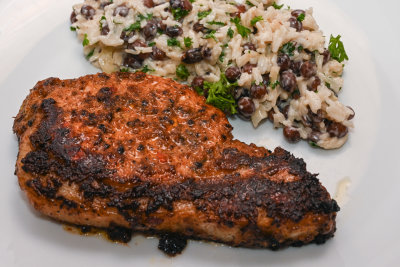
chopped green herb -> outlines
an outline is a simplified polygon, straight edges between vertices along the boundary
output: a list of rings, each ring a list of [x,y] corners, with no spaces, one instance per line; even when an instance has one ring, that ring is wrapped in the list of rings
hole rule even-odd
[[[208,90],[208,96],[206,102],[216,107],[229,114],[237,114],[237,105],[233,96],[233,89],[237,86],[237,82],[233,83],[229,82],[224,74],[221,74],[219,82],[209,82],[205,81],[204,83],[203,90]]]
[[[297,49],[299,51],[297,52],[302,52],[304,49],[302,45],[299,45]]]
[[[136,21],[136,22],[132,24],[128,27],[124,29],[124,31],[128,31],[131,32],[136,30],[140,30],[141,29],[141,25],[140,21]]]
[[[274,89],[279,85],[280,85],[280,83],[277,79],[275,82],[271,84],[271,88]]]
[[[301,13],[297,18],[298,21],[300,22],[304,21],[305,17],[305,14],[303,13]]]
[[[340,41],[341,35],[336,36],[338,37],[334,37],[331,34],[328,49],[330,51],[331,55],[332,58],[337,60],[338,62],[342,62],[349,59],[344,47],[343,43],[344,42]]]
[[[230,36],[228,37],[233,38],[234,31],[230,28],[229,28],[227,32],[227,36]]]
[[[252,27],[253,26],[259,21],[262,21],[263,19],[263,17],[261,16],[257,16],[253,18],[250,23],[251,23]]]
[[[157,44],[155,42],[151,42],[147,44],[149,45],[147,46],[151,47]]]
[[[151,13],[147,14],[146,16],[142,14],[139,14],[138,17],[140,21],[145,20],[151,20],[153,18],[153,14]]]
[[[315,148],[319,148],[319,146],[317,145],[318,144],[312,141],[309,141],[309,145]]]
[[[88,35],[86,34],[84,34],[84,38],[82,44],[84,46],[86,46],[90,44],[90,42],[88,38],[87,39]]]
[[[72,31],[76,31],[77,29],[77,27],[75,27],[71,26],[70,29]]]
[[[294,55],[295,45],[293,43],[289,42],[289,43],[284,44],[280,50],[280,52],[289,55],[287,56],[292,56]]]
[[[183,80],[187,80],[187,79],[189,76],[190,75],[188,70],[187,69],[185,65],[181,64],[177,66],[176,71],[176,75],[179,79]]]
[[[211,21],[206,23],[209,23],[207,24],[214,25],[225,26],[226,24],[222,22],[216,21]]]
[[[178,40],[175,38],[171,38],[167,40],[167,45],[172,47],[174,46],[181,47],[179,40]]]
[[[88,59],[93,56],[95,49],[93,49],[93,50],[89,52],[86,56],[86,59]]]
[[[189,11],[179,8],[174,9],[173,7],[171,10],[175,20],[179,20],[186,16],[187,14],[188,16]]]
[[[189,2],[194,3],[196,1],[194,0],[189,0]]]
[[[210,10],[206,11],[197,12],[199,13],[197,15],[199,19],[202,19],[208,16],[212,11]]]
[[[326,82],[325,81],[325,86],[329,89],[331,89],[331,87],[330,83]]]
[[[252,7],[255,5],[248,0],[246,0],[246,4]]]
[[[221,45],[222,50],[220,55],[219,57],[219,61],[222,62],[224,61],[225,53],[225,48],[228,47],[228,44],[223,44],[225,45]]]
[[[284,5],[285,4],[279,5],[275,2],[271,5],[275,8],[275,9],[280,10]]]
[[[231,22],[235,23],[235,25],[239,34],[243,37],[247,37],[251,32],[251,30],[247,28],[240,23],[240,18],[236,17],[235,18],[231,18]]]
[[[103,30],[103,25],[102,21],[106,21],[106,17],[103,15],[99,21],[100,32],[101,31]]]
[[[146,64],[142,69],[139,70],[144,73],[155,71],[153,70],[155,69],[150,69]]]
[[[216,37],[213,35],[217,32],[214,30],[210,30],[206,33],[208,34],[206,34],[201,38],[206,39],[207,39],[211,38],[215,40],[216,41],[217,41]]]
[[[189,37],[184,37],[184,43],[186,48],[192,47],[191,46],[193,43],[191,38]]]
[[[120,72],[129,72],[129,68],[122,68],[121,67]]]

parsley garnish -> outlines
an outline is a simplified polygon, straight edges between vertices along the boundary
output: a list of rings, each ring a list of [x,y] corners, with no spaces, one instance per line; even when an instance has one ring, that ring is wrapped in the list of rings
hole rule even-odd
[[[275,1],[272,5],[275,9],[280,10],[284,5],[285,4],[280,5],[276,4],[276,3]]]
[[[190,48],[193,43],[191,38],[189,37],[184,37],[184,41],[185,47]]]
[[[93,56],[95,49],[94,49],[88,53],[86,57],[86,59],[88,59]]]
[[[206,39],[207,39],[211,38],[215,40],[216,41],[217,41],[216,37],[213,35],[217,32],[214,30],[210,30],[207,32],[208,33],[201,38]]]
[[[186,16],[187,14],[188,16],[189,11],[179,8],[175,8],[177,9],[171,9],[173,15],[175,20],[179,20]]]
[[[103,25],[102,22],[103,20],[106,21],[106,17],[103,15],[99,21],[100,31],[104,30],[103,29]]]
[[[305,19],[305,14],[303,13],[301,14],[297,17],[297,19],[300,23],[301,22]]]
[[[222,50],[220,55],[219,57],[219,61],[222,62],[223,62],[225,55],[225,48],[228,47],[228,44],[223,44],[225,45],[221,45]]]
[[[237,85],[237,82],[233,83],[229,82],[224,74],[221,74],[220,80],[217,82],[210,82],[204,81],[203,91],[209,90],[208,91],[207,103],[212,105],[216,107],[229,114],[236,114],[237,110],[236,109],[237,105],[234,98],[232,94],[233,90]]]
[[[226,24],[222,22],[216,21],[211,21],[206,23],[209,23],[207,24],[214,25],[225,26]]]
[[[129,68],[122,68],[121,67],[120,72],[129,72]]]
[[[187,79],[189,76],[190,75],[188,70],[187,69],[185,65],[181,64],[177,66],[176,71],[176,75],[179,79],[183,80],[187,80]]]
[[[151,42],[147,44],[149,45],[147,46],[151,47],[155,45],[157,43],[153,42]]]
[[[189,0],[189,2],[194,3],[196,1],[194,0]]]
[[[72,31],[77,31],[75,30],[79,29],[79,27],[75,27],[71,26],[70,29]]]
[[[336,36],[338,37],[334,37],[331,34],[328,49],[330,51],[331,55],[332,58],[338,60],[336,61],[341,62],[349,59],[346,52],[342,41],[340,41],[341,35]]]
[[[82,44],[84,46],[86,46],[90,44],[90,42],[87,37],[89,36],[86,34],[84,34],[84,38]]]
[[[172,47],[174,46],[181,47],[179,40],[178,40],[175,38],[171,38],[167,40],[167,45]]]
[[[229,28],[227,32],[227,36],[230,36],[228,37],[233,38],[234,31],[230,28]]]
[[[253,26],[259,21],[262,21],[263,19],[263,17],[261,16],[257,16],[253,18],[250,23],[251,23],[252,27]]]
[[[206,11],[197,12],[199,13],[197,15],[199,19],[202,19],[208,16],[212,11],[210,10]]]
[[[297,49],[299,51],[297,52],[302,52],[304,49],[302,45],[299,45]]]
[[[140,21],[143,20],[151,20],[153,18],[153,14],[151,13],[147,14],[146,16],[142,14],[139,14],[138,17]]]
[[[246,4],[252,7],[255,5],[253,4],[248,0],[246,0]]]
[[[247,37],[251,32],[251,30],[243,26],[240,22],[240,18],[236,17],[235,18],[231,18],[231,20],[230,21],[234,23],[236,27],[239,34],[243,37]]]
[[[289,43],[284,44],[280,50],[280,52],[289,55],[287,56],[292,56],[294,55],[295,45],[293,43],[289,42]]]
[[[136,21],[136,22],[132,24],[128,27],[124,29],[124,31],[128,31],[130,32],[135,30],[139,30],[141,29],[141,25],[140,21]]]
[[[312,141],[309,141],[309,145],[315,148],[319,148],[319,146],[317,145],[318,144]]]
[[[271,83],[271,88],[274,89],[279,85],[280,85],[280,83],[277,79],[272,85]]]
[[[154,69],[150,69],[146,64],[140,71],[144,73],[150,72],[155,70]]]

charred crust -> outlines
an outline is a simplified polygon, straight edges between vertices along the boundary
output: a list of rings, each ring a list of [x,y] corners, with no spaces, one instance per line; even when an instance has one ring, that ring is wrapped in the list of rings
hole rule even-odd
[[[106,229],[106,232],[110,240],[124,243],[128,243],[131,240],[132,236],[132,230],[127,228],[121,227],[116,224],[114,224],[112,223],[109,228]]]
[[[98,73],[97,76],[106,80],[109,80],[111,78],[109,76],[104,73]]]
[[[169,233],[164,233],[166,234],[161,234],[160,237],[159,241],[158,248],[166,254],[170,256],[175,256],[183,251],[187,245],[187,238],[183,236],[177,234]]]

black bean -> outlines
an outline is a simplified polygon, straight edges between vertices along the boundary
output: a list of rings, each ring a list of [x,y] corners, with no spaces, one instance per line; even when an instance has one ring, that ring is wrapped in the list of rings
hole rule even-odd
[[[211,48],[206,47],[202,47],[202,52],[203,58],[207,58],[211,56],[212,55],[212,51]]]
[[[170,26],[172,27],[167,27],[165,31],[166,35],[168,35],[170,37],[175,37],[180,36],[183,32],[182,28],[178,26]]]
[[[349,117],[346,119],[351,120],[355,117],[355,111],[349,106],[346,107],[348,108],[353,112],[350,116],[349,114]]]
[[[151,8],[155,6],[154,1],[152,0],[143,0],[144,7],[145,5],[147,8]]]
[[[347,135],[348,131],[348,128],[342,124],[337,122],[331,121],[328,124],[327,128],[327,132],[329,133],[331,137],[334,137],[341,138]]]
[[[171,0],[170,3],[171,8],[176,9],[180,8],[187,11],[191,11],[192,9],[192,5],[189,0]]]
[[[190,1],[188,0],[182,0],[182,9],[187,11],[191,11],[192,9],[192,5]]]
[[[255,99],[259,99],[263,98],[266,94],[267,93],[267,89],[265,85],[263,84],[259,85],[255,84],[253,84],[250,89],[250,96]]]
[[[147,44],[143,41],[139,39],[138,39],[133,42],[133,43],[130,44],[129,43],[127,48],[135,50],[135,47],[147,47]],[[144,60],[150,56],[150,53],[141,53],[136,56],[140,59],[143,60]]]
[[[234,91],[233,95],[235,100],[238,101],[240,98],[245,97],[249,97],[250,95],[250,93],[248,89],[243,87],[236,87],[234,90]]]
[[[294,90],[291,96],[292,98],[297,100],[298,99],[299,99],[301,95],[300,96],[300,92],[297,88],[296,90]]]
[[[230,16],[235,17],[240,17],[240,14],[246,12],[246,7],[243,5],[238,5],[236,6],[237,8],[237,12],[231,13]]]
[[[240,76],[241,74],[240,68],[235,66],[230,66],[232,67],[227,68],[225,72],[225,75],[227,79],[231,82],[233,82],[237,80]]]
[[[108,34],[110,31],[109,26],[107,25],[103,26],[101,28],[101,35],[108,35]]]
[[[316,75],[317,71],[317,67],[315,63],[311,61],[305,61],[301,66],[301,74],[304,78],[308,79],[315,75]]]
[[[280,71],[284,71],[289,69],[291,64],[291,62],[290,57],[286,54],[282,54],[282,53],[278,55],[277,59],[277,63],[280,68]]]
[[[137,55],[127,54],[126,55],[124,59],[123,64],[125,67],[129,67],[133,69],[138,69],[142,67],[142,61]]]
[[[308,114],[308,115],[312,121],[314,123],[318,123],[318,124],[322,122],[323,120],[323,111],[321,109],[317,110],[317,113],[313,113],[310,108]]]
[[[149,20],[146,25],[143,27],[142,32],[145,37],[146,40],[150,40],[154,38],[156,36],[157,32],[157,22],[154,20]]]
[[[152,49],[151,58],[154,60],[162,60],[166,58],[166,53],[157,47],[155,46],[153,46]]]
[[[319,77],[317,76],[315,76],[311,83],[312,84],[307,85],[308,90],[316,92],[318,89],[318,87],[321,83],[321,81]]]
[[[244,51],[247,50],[257,51],[256,50],[256,46],[252,43],[248,42],[244,44],[243,47]]]
[[[198,88],[203,89],[204,82],[204,78],[200,76],[196,76],[192,81],[191,86],[194,88]]]
[[[204,25],[199,23],[200,22],[195,23],[193,26],[193,30],[196,32],[201,32],[205,33],[207,30],[207,29]]]
[[[320,135],[321,133],[317,131],[313,131],[309,134],[308,135],[308,140],[313,142],[316,143],[320,140]]]
[[[81,12],[82,15],[88,20],[92,20],[94,15],[95,15],[96,11],[95,10],[92,6],[88,5],[83,5],[80,12]]]
[[[326,50],[322,53],[323,57],[323,65],[324,65],[330,60],[331,56],[330,51],[328,50]]]
[[[120,5],[118,6],[114,9],[113,16],[117,16],[118,15],[122,17],[126,17],[129,13],[129,8],[124,5]]]
[[[298,32],[302,31],[303,27],[302,22],[298,21],[297,18],[293,17],[292,16],[289,20],[290,24],[290,27],[295,28],[297,32]]]
[[[171,8],[178,9],[176,8],[181,8],[182,6],[182,0],[170,0],[170,4]]]
[[[288,126],[285,126],[283,130],[284,137],[285,137],[287,141],[291,143],[295,143],[299,142],[301,138],[300,135],[299,131],[296,128]]]
[[[198,47],[200,48],[195,48],[187,50],[183,55],[182,57],[182,61],[187,64],[191,64],[199,62],[202,60],[203,60],[203,56],[202,47]]]
[[[248,97],[242,97],[238,102],[238,110],[242,116],[243,115],[245,118],[249,118],[254,113],[255,109],[255,105],[252,99]]]
[[[290,68],[294,74],[298,77],[301,76],[301,72],[300,68],[301,70],[302,61],[291,61]]]
[[[263,74],[262,76],[263,80],[263,84],[267,87],[269,84],[269,82],[270,78],[268,72],[267,74]]]
[[[72,24],[78,21],[76,17],[77,16],[75,12],[76,11],[72,11],[70,18],[70,20],[71,24]]]
[[[288,71],[285,71],[281,73],[280,78],[280,85],[282,88],[284,90],[288,92],[292,92],[296,89],[297,85],[297,82],[296,77],[292,72]]]
[[[120,37],[120,39],[124,40],[126,42],[135,35],[135,31],[122,31]]]
[[[246,72],[246,73],[250,74],[252,73],[252,69],[258,66],[256,64],[252,64],[249,63],[245,64],[242,68],[242,72]]]
[[[293,10],[291,13],[292,16],[297,18],[299,15],[304,14],[305,16],[305,12],[304,10],[296,9],[298,10]]]
[[[273,116],[275,113],[274,109],[272,109],[268,111],[268,118],[273,124],[274,120],[274,117]]]
[[[288,114],[290,107],[290,105],[287,105],[282,109],[281,113],[286,117],[284,118],[288,119]]]

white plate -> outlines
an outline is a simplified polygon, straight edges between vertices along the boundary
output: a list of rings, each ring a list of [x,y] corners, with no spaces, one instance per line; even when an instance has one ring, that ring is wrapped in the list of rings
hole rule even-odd
[[[331,33],[342,35],[350,60],[345,69],[345,84],[340,100],[356,110],[355,127],[347,144],[339,150],[327,151],[313,149],[304,143],[290,145],[283,140],[281,130],[273,130],[270,123],[264,123],[256,130],[248,123],[233,119],[235,137],[271,148],[280,145],[306,160],[310,172],[318,172],[322,182],[334,197],[338,181],[347,177],[351,182],[345,197],[339,200],[342,208],[338,215],[336,237],[322,246],[311,245],[300,248],[291,248],[277,252],[231,248],[224,246],[191,241],[183,254],[174,258],[168,258],[156,249],[157,240],[137,236],[126,246],[110,243],[99,238],[74,235],[63,230],[62,226],[38,215],[28,204],[24,195],[20,192],[16,178],[13,174],[17,150],[17,141],[11,130],[14,116],[25,97],[37,81],[52,76],[63,78],[72,78],[97,72],[83,57],[81,46],[69,28],[69,18],[72,4],[81,0],[20,0],[16,1],[0,1],[0,121],[2,125],[0,133],[0,162],[3,175],[0,180],[0,266],[196,266],[258,266],[398,266],[400,248],[399,213],[400,176],[397,169],[400,165],[399,148],[399,117],[400,111],[399,64],[400,22],[397,18],[400,6],[397,0],[376,1],[354,0],[309,0],[285,1],[293,7],[302,8],[313,6],[316,19],[327,36]]]

